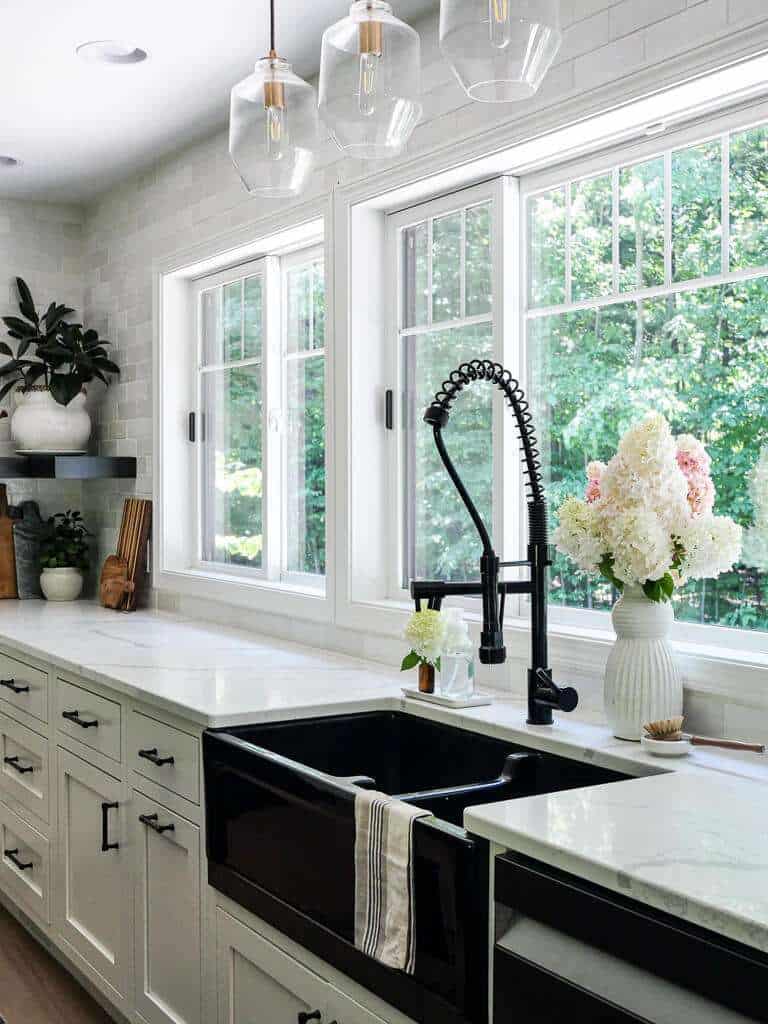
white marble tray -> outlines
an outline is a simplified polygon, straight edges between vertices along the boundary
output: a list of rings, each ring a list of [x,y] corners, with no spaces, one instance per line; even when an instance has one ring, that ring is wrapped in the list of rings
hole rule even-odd
[[[478,693],[466,698],[452,698],[436,693],[425,693],[414,687],[404,686],[401,691],[407,698],[414,699],[446,707],[461,709],[466,708],[489,705],[493,703],[493,699],[490,695]]]

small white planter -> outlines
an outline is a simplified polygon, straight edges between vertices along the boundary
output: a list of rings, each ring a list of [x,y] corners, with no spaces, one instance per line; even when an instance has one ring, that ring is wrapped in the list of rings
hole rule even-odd
[[[18,451],[73,452],[85,450],[91,433],[91,419],[85,407],[85,393],[78,394],[66,407],[56,402],[46,387],[34,387],[28,391],[17,393],[17,405],[11,420],[11,435]]]
[[[683,692],[682,681],[668,638],[674,618],[672,606],[667,602],[659,603],[648,600],[639,585],[626,587],[611,613],[617,639],[606,664],[604,695],[606,715],[616,738],[640,741],[644,724],[676,716],[682,713]]]
[[[44,568],[41,574],[40,582],[43,593],[48,601],[70,601],[75,600],[80,596],[83,585],[83,576],[81,570],[74,568]]]

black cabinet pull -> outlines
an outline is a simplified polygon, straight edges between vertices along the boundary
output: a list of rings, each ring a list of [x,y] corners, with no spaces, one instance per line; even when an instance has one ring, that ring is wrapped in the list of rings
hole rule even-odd
[[[23,766],[19,764],[19,756],[8,756],[4,758],[4,763],[7,764],[20,774],[31,773],[35,770],[33,766]]]
[[[160,825],[158,822],[158,814],[143,814],[139,816],[139,821],[159,834],[175,831],[175,826],[171,823],[164,825]]]
[[[62,717],[83,728],[97,727],[99,723],[96,719],[89,720],[81,719],[79,710],[63,711],[62,713]]]
[[[20,860],[18,856],[19,852],[18,848],[6,850],[3,852],[7,858],[21,871],[34,868],[33,862],[24,862]]]
[[[10,690],[15,693],[18,694],[31,691],[29,685],[17,685],[14,678],[11,679],[0,679],[0,686]]]
[[[102,802],[101,806],[102,816],[102,839],[101,848],[102,852],[119,849],[119,843],[113,843],[109,841],[108,826],[108,812],[119,807],[118,802]]]
[[[138,750],[138,756],[151,762],[157,766],[172,765],[176,762],[174,756],[159,756],[157,748]]]
[[[316,1010],[309,1012],[299,1012],[297,1018],[297,1024],[307,1024],[312,1021],[320,1021],[322,1018],[322,1014],[320,1010]]]

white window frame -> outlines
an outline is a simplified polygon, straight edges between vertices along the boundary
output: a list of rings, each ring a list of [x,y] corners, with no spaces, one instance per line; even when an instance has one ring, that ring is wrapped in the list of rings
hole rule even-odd
[[[768,276],[768,264],[733,271],[729,270],[730,248],[729,183],[729,137],[768,123],[768,103],[758,103],[738,115],[732,112],[638,143],[613,148],[579,161],[571,161],[520,177],[519,288],[520,304],[520,338],[527,338],[526,321],[546,316],[644,300]],[[566,183],[566,238],[569,234],[568,201],[571,184],[612,172],[613,206],[612,289],[607,295],[568,302],[570,291],[568,247],[566,251],[566,303],[528,308],[528,221],[526,209],[528,199]],[[721,273],[675,282],[671,278],[672,211],[670,202],[671,160],[673,152],[711,141],[721,141],[721,227]],[[664,236],[665,240],[665,284],[620,291],[617,205],[618,199],[618,168],[663,157],[665,172]],[[757,653],[768,653],[768,632],[689,622],[674,622],[673,637],[680,643],[715,648],[720,647]],[[550,602],[549,618],[552,625],[597,632],[611,630],[609,612],[565,607]],[[530,368],[526,362],[527,389],[531,387]],[[521,612],[527,614],[528,601],[522,601]]]
[[[279,292],[280,261],[299,251],[323,251],[326,294],[332,291],[332,241],[326,229],[327,200],[307,204],[288,225],[283,211],[156,261],[153,267],[155,324],[154,371],[154,446],[158,467],[154,486],[155,526],[153,533],[153,584],[157,591],[181,595],[192,609],[198,599],[202,608],[240,606],[248,609],[257,628],[276,628],[279,616],[288,616],[297,621],[324,623],[333,618],[333,590],[327,575],[321,589],[315,576],[309,581],[282,578],[280,559],[282,529],[282,435],[267,428],[271,409],[278,416],[283,403],[282,344],[282,297],[269,311],[266,296],[263,309],[268,321],[262,356],[279,370],[270,374],[264,391],[265,477],[270,457],[272,468],[278,470],[269,484],[265,478],[265,530],[279,540],[265,557],[264,570],[214,564],[212,572],[196,557],[199,547],[199,501],[197,497],[198,445],[188,441],[188,413],[199,409],[196,283],[205,278],[208,285],[221,273],[221,281],[243,276],[243,268],[260,264],[277,277],[276,285]],[[333,325],[332,304],[327,300],[326,327],[326,475],[329,471],[328,438],[333,429],[329,382]],[[333,557],[332,498],[326,491],[326,560]]]
[[[410,603],[409,591],[402,585],[407,539],[405,525],[405,442],[404,403],[405,385],[402,355],[403,336],[488,323],[492,323],[492,358],[500,362],[517,376],[521,373],[516,316],[501,298],[504,292],[505,264],[509,260],[508,233],[516,230],[517,183],[514,179],[498,178],[476,186],[464,188],[390,214],[386,218],[385,236],[387,273],[386,292],[389,298],[386,325],[386,356],[387,378],[393,391],[393,429],[388,431],[387,488],[390,503],[387,518],[387,547],[390,554],[387,561],[386,601]],[[407,228],[441,216],[480,205],[490,202],[491,216],[492,300],[490,313],[432,324],[431,302],[426,327],[406,327],[401,323],[403,274],[402,232]],[[521,480],[519,472],[504,473],[505,452],[510,450],[509,424],[500,394],[495,394],[492,413],[493,483],[494,503],[490,527],[497,551],[505,551],[505,540],[512,542],[519,532]],[[472,613],[477,613],[477,600],[456,598],[450,601]],[[464,299],[464,247],[462,238],[461,294]],[[510,614],[515,614],[515,602],[508,603]],[[428,232],[428,247],[431,251],[431,226]],[[481,545],[478,537],[478,574]],[[450,451],[449,429],[445,440]],[[479,382],[478,387],[491,387]],[[420,409],[415,411],[418,422]]]
[[[326,262],[322,245],[313,245],[286,255],[280,261],[281,289],[281,333],[280,348],[281,370],[280,426],[281,452],[281,509],[283,513],[288,508],[287,475],[286,469],[288,462],[288,432],[286,424],[288,405],[287,389],[288,381],[288,363],[322,356],[325,372],[326,407],[329,384],[326,355],[327,346],[305,352],[288,353],[288,296],[287,277],[291,270],[321,261],[325,274]],[[315,574],[291,571],[287,567],[287,537],[288,523],[286,514],[281,514],[281,549],[280,578],[286,583],[309,589],[325,590],[325,578]],[[327,523],[328,461],[328,434],[326,417],[325,461],[326,469],[326,519]],[[328,331],[328,317],[326,308],[326,331]],[[326,543],[326,577],[328,571]]]

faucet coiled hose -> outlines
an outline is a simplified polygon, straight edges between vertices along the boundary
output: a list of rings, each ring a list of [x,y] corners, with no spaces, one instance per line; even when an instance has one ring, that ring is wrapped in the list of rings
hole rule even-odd
[[[525,470],[526,485],[529,490],[529,543],[546,544],[548,539],[547,510],[541,468],[541,458],[529,403],[518,380],[500,364],[491,360],[473,359],[460,365],[444,381],[424,414],[424,421],[432,425],[438,441],[440,430],[447,424],[452,405],[464,388],[476,381],[484,381],[496,385],[504,394],[515,418]],[[468,496],[465,491],[462,495],[473,519],[477,523],[477,511],[467,503]]]

